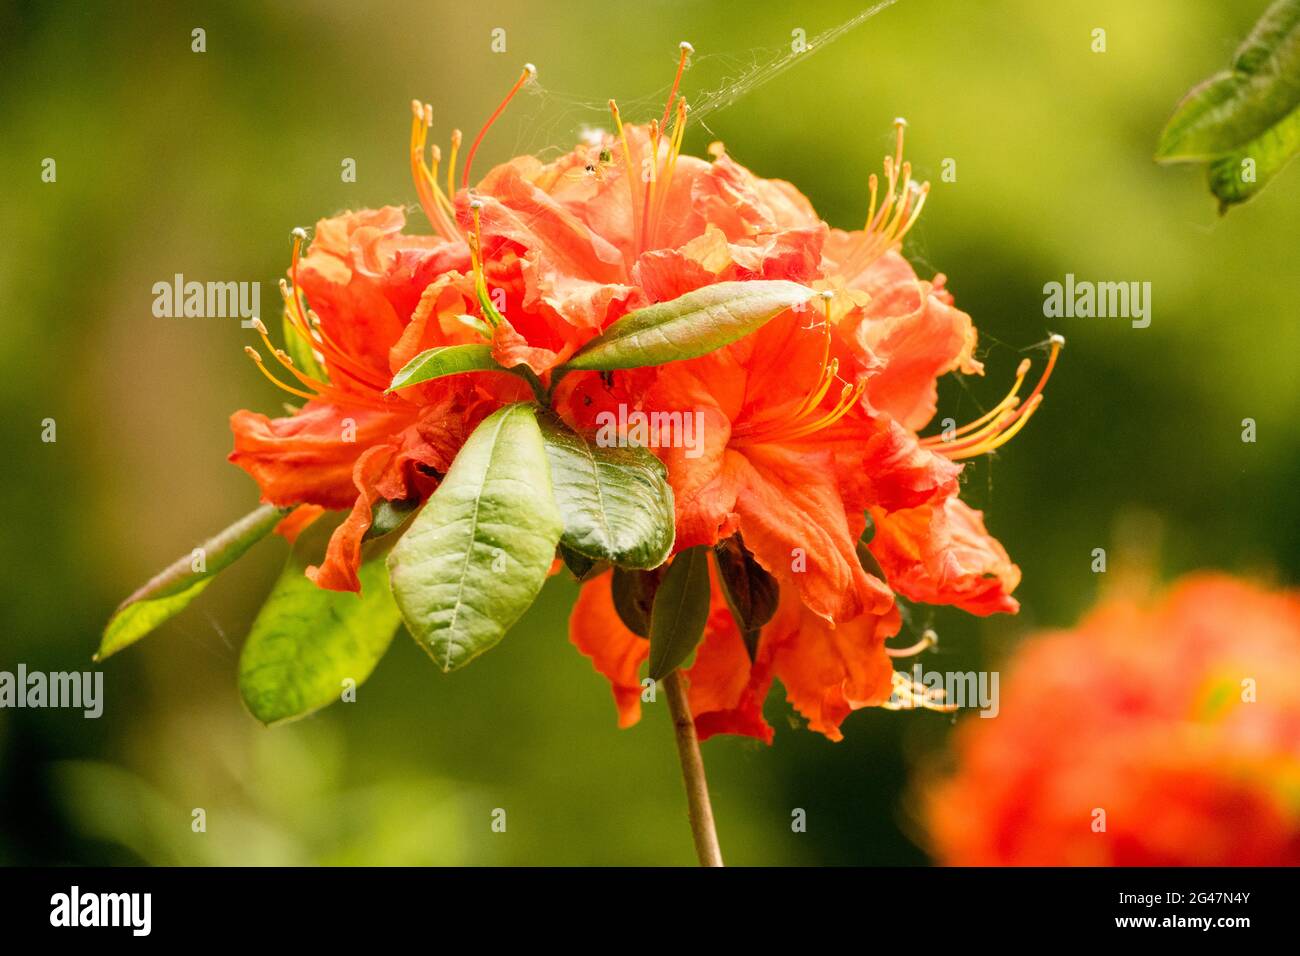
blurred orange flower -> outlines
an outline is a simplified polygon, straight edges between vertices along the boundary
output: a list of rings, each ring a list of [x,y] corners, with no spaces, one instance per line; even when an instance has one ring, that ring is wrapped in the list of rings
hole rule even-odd
[[[1267,591],[1224,575],[1202,574],[1185,579],[1160,600],[1146,605],[1128,599],[1105,601],[1072,630],[1031,639],[1016,655],[1003,687],[997,719],[968,719],[955,735],[957,770],[923,798],[936,856],[942,862],[959,865],[1300,865],[1300,593]]]

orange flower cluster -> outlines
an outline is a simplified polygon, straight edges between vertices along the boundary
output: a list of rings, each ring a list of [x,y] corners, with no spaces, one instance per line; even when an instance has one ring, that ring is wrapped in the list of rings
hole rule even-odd
[[[276,419],[242,410],[233,417],[234,461],[257,479],[266,502],[350,510],[313,577],[321,587],[356,590],[360,544],[376,501],[426,499],[473,427],[497,406],[531,396],[526,383],[504,371],[455,375],[391,394],[385,391],[394,373],[420,352],[436,346],[489,341],[501,367],[526,367],[570,427],[591,435],[602,412],[699,413],[703,449],[651,446],[666,465],[676,504],[676,551],[740,535],[757,563],[779,582],[780,604],[751,658],[720,594],[687,680],[700,735],[727,732],[772,739],[760,708],[774,678],[811,727],[835,739],[848,712],[916,691],[895,673],[884,642],[901,628],[895,595],[983,614],[1015,611],[1019,570],[958,493],[959,461],[995,450],[1022,428],[1037,408],[1062,341],[1053,337],[1046,370],[1027,396],[1020,394],[1030,363],[1022,363],[1010,394],[981,418],[944,436],[918,437],[936,413],[936,379],[949,372],[980,373],[973,321],[955,306],[942,276],[921,280],[898,250],[928,196],[903,158],[903,122],[881,178],[871,175],[865,224],[852,232],[830,228],[791,183],[757,177],[713,144],[710,161],[680,153],[689,110],[674,86],[661,120],[626,126],[611,102],[613,127],[549,164],[528,155],[503,163],[470,187],[472,159],[487,127],[474,139],[456,189],[457,131],[444,178],[441,152],[426,143],[432,110],[414,103],[410,164],[433,235],[408,235],[398,208],[352,213],[319,222],[308,253],[296,256],[285,296],[289,325],[313,350],[327,376],[312,376],[267,342],[281,369],[271,376],[307,402],[292,415]],[[789,279],[821,293],[737,342],[699,358],[614,373],[552,373],[582,346],[626,313],[718,282]],[[614,611],[608,574],[585,583],[571,622],[572,640],[612,683],[622,726],[637,721],[647,641],[628,630]],[[856,547],[868,523],[873,568],[865,568]],[[506,101],[533,76],[528,67]]]

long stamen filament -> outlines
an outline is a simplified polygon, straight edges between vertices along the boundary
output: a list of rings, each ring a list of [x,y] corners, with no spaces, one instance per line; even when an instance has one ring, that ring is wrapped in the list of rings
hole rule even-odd
[[[537,72],[536,67],[530,63],[525,65],[519,78],[496,109],[487,120],[473,141],[466,158],[462,179],[462,189],[468,189],[472,164],[478,149],[488,130],[500,116],[517,93],[525,84],[536,76]]]
[[[885,647],[888,656],[898,658],[915,656],[936,645],[938,641],[937,634],[931,629],[927,629],[919,640],[913,644],[903,648]]]
[[[681,79],[689,57],[694,51],[693,45],[686,41],[679,43],[680,55],[675,77],[665,107],[663,116],[661,120],[661,126],[666,127],[672,106],[680,84]]]
[[[961,460],[989,453],[1004,445],[1018,434],[1042,403],[1044,387],[1051,375],[1065,340],[1058,334],[1050,337],[1051,351],[1045,368],[1031,393],[1022,402],[1017,395],[1028,371],[1028,360],[1022,361],[1017,371],[1016,380],[1007,396],[992,409],[976,420],[954,431],[922,439],[921,445],[954,460]]]
[[[903,159],[905,120],[895,119],[896,141],[894,155],[884,157],[885,187],[882,196],[880,179],[874,173],[868,177],[869,205],[862,236],[856,247],[848,253],[837,271],[849,278],[858,275],[880,256],[898,245],[917,221],[929,191],[929,183],[918,184],[911,180],[912,166]]]
[[[624,158],[625,174],[628,183],[630,198],[631,226],[631,233],[633,245],[632,253],[634,257],[639,253],[638,239],[639,235],[638,214],[637,210],[638,204],[636,185],[636,177],[634,173],[631,154],[625,129],[622,123],[620,113],[615,101],[611,98],[609,105],[620,141]]]

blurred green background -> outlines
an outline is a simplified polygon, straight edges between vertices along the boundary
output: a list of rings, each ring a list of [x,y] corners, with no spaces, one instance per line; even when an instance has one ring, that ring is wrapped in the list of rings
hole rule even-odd
[[[172,278],[261,281],[266,314],[287,261],[289,229],[347,208],[415,201],[405,159],[411,97],[433,102],[437,140],[459,125],[471,136],[527,60],[540,68],[540,88],[517,101],[484,145],[477,171],[520,150],[556,154],[616,96],[634,119],[647,119],[668,85],[682,38],[698,50],[683,87],[693,102],[789,50],[793,29],[812,38],[862,9],[855,2],[779,3],[314,3],[0,5],[0,230],[0,393],[3,397],[1,670],[84,670],[115,602],[160,567],[253,505],[254,484],[226,461],[231,410],[277,411],[281,399],[240,353],[248,335],[234,319],[157,319],[151,313],[153,283]],[[935,181],[929,204],[906,249],[924,276],[940,270],[980,329],[986,379],[944,383],[940,413],[964,421],[1001,396],[1024,349],[1058,330],[1070,341],[1039,416],[999,457],[969,466],[967,495],[1024,570],[1021,616],[980,621],[944,610],[932,614],[943,643],[928,669],[994,666],[1034,627],[1070,624],[1115,575],[1218,567],[1293,583],[1300,569],[1297,280],[1300,243],[1300,168],[1287,169],[1257,200],[1219,220],[1198,169],[1160,169],[1150,160],[1157,134],[1181,94],[1227,61],[1266,3],[1199,0],[1080,2],[905,0],[706,117],[686,138],[697,155],[715,137],[756,172],[795,181],[832,225],[861,225],[868,176],[891,146],[891,119],[905,115],[916,176]],[[243,712],[235,684],[237,648],[287,549],[279,539],[261,545],[173,623],[104,666],[107,704],[99,721],[68,711],[0,710],[0,863],[687,864],[693,857],[663,697],[634,730],[617,731],[608,685],[566,641],[566,617],[576,586],[557,578],[501,646],[466,670],[445,677],[402,635],[354,703],[269,731]],[[942,760],[951,717],[866,710],[848,718],[840,745],[794,727],[779,691],[767,702],[775,746],[722,737],[704,745],[724,851],[732,864],[913,864],[927,861],[910,809],[907,770]],[[1121,319],[1043,319],[1041,286],[1070,272],[1082,279],[1152,282],[1153,323],[1140,331]],[[1094,547],[1111,551],[1108,576],[1089,571]],[[57,183],[40,181],[42,158],[57,159]],[[807,810],[807,833],[790,832],[793,809]],[[207,833],[190,832],[194,807],[206,809]],[[40,441],[44,418],[57,419],[57,443]],[[1258,442],[1240,441],[1245,417],[1258,421]],[[206,29],[206,53],[190,52],[193,28]],[[490,52],[495,27],[506,29],[507,53]],[[341,182],[340,163],[356,159],[357,183]],[[507,833],[490,830],[496,807],[508,811]],[[947,157],[957,160],[957,182],[939,181]],[[1090,51],[1096,27],[1107,30],[1107,52]]]

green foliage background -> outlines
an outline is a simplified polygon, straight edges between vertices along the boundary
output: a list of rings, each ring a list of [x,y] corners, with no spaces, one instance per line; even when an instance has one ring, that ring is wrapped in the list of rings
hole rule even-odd
[[[118,600],[173,557],[252,507],[251,480],[225,461],[233,409],[277,410],[280,399],[240,354],[247,335],[234,320],[153,318],[151,284],[172,278],[261,281],[266,314],[288,254],[288,229],[349,207],[414,201],[406,157],[410,98],[431,100],[440,142],[453,125],[473,133],[527,60],[538,64],[543,94],[521,97],[484,145],[478,171],[520,149],[564,148],[611,94],[625,104],[666,88],[681,38],[698,49],[686,95],[787,50],[795,27],[812,37],[858,11],[854,2],[780,3],[322,3],[10,4],[0,7],[0,235],[0,398],[3,402],[0,669],[86,670],[102,624]],[[1200,0],[1074,2],[903,0],[856,30],[706,119],[686,139],[697,154],[715,137],[756,172],[794,180],[833,225],[858,225],[897,114],[910,120],[908,155],[934,192],[906,248],[924,276],[940,269],[981,330],[987,379],[945,384],[940,412],[964,421],[1001,396],[1024,349],[1058,330],[1070,341],[1039,417],[995,459],[970,466],[968,493],[1025,571],[1022,616],[982,621],[938,611],[942,650],[928,668],[995,667],[1030,629],[1071,624],[1110,579],[1217,567],[1293,583],[1300,569],[1297,284],[1300,241],[1300,170],[1288,169],[1254,202],[1219,220],[1198,169],[1160,169],[1151,160],[1158,132],[1186,89],[1225,63],[1265,4]],[[0,862],[389,863],[688,863],[693,858],[663,699],[634,730],[617,731],[608,686],[567,643],[565,621],[576,587],[558,578],[499,647],[463,671],[443,676],[401,635],[355,702],[268,732],[242,710],[236,685],[237,647],[288,549],[266,542],[159,633],[106,664],[104,717],[61,711],[0,711]],[[774,747],[721,738],[705,745],[725,855],[735,864],[925,862],[906,772],[940,765],[952,721],[943,715],[858,712],[838,745],[791,726],[783,700],[773,696]],[[1070,271],[1081,279],[1151,281],[1154,321],[1142,331],[1121,320],[1042,318],[1042,285]],[[1111,550],[1106,579],[1088,570],[1093,547]],[[508,53],[489,52],[491,28],[507,29]],[[58,183],[41,183],[40,161],[57,158]],[[190,52],[190,29],[207,29],[207,53]],[[340,182],[341,158],[357,159],[358,182]],[[43,418],[58,420],[57,444],[39,441]],[[957,183],[939,181],[942,158],[957,159]],[[790,832],[792,809],[808,811],[808,833]],[[1258,443],[1239,440],[1244,417],[1258,421]],[[194,807],[206,809],[207,834],[190,833]],[[1107,30],[1108,52],[1090,52],[1093,28]],[[507,833],[490,831],[492,809],[507,810]]]

